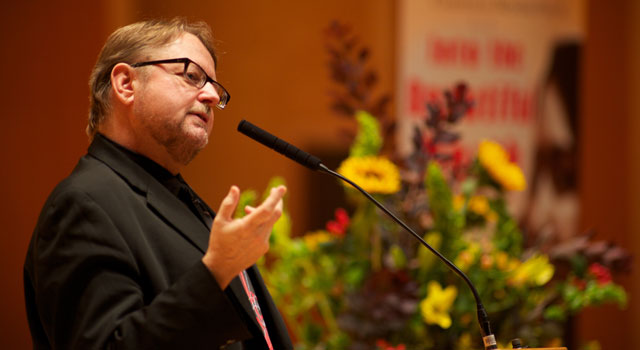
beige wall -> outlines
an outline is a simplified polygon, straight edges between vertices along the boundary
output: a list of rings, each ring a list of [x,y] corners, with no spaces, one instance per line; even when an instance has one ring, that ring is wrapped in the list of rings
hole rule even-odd
[[[74,0],[55,5],[51,1],[32,0],[15,3],[0,13],[1,62],[0,91],[2,98],[1,158],[5,163],[1,187],[0,221],[4,229],[0,249],[0,279],[3,287],[0,302],[0,347],[11,349],[28,348],[30,344],[23,304],[21,267],[29,238],[41,206],[54,185],[68,173],[86,148],[85,117],[88,106],[86,81],[96,56],[107,35],[118,26],[142,18],[181,15],[205,20],[211,24],[223,53],[218,71],[219,80],[231,91],[232,99],[228,109],[217,113],[211,144],[184,173],[185,177],[214,208],[231,184],[262,190],[272,175],[284,175],[290,185],[289,205],[298,231],[313,214],[313,201],[306,197],[310,171],[234,132],[238,121],[245,118],[304,148],[344,150],[347,146],[337,132],[340,126],[350,123],[330,113],[328,93],[331,87],[326,68],[327,57],[323,48],[323,31],[333,18],[352,24],[362,41],[370,46],[384,86],[391,90],[393,86],[394,22],[394,0],[364,0],[213,2],[194,1],[164,2],[147,0],[87,1]],[[594,226],[605,235],[640,253],[637,234],[640,222],[635,216],[640,206],[640,186],[640,172],[636,156],[639,151],[640,122],[630,116],[640,113],[637,96],[640,89],[638,27],[640,16],[636,2],[628,0],[619,5],[596,1],[590,5],[589,37],[585,66],[582,185],[585,216],[582,226]],[[579,321],[579,335],[600,336],[606,344],[638,344],[638,336],[631,331],[640,324],[629,312],[594,312]],[[631,296],[640,299],[637,282]],[[631,309],[638,315],[638,303],[632,300]],[[624,348],[605,345],[604,349]]]

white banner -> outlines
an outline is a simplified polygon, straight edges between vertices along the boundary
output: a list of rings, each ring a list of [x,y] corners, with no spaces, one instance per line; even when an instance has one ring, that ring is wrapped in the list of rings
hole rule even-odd
[[[583,37],[586,6],[583,0],[400,0],[398,8],[398,83],[397,87],[398,145],[401,154],[409,154],[414,125],[424,122],[427,115],[426,104],[435,98],[442,98],[443,89],[450,89],[458,82],[465,82],[476,105],[456,128],[463,135],[459,147],[464,157],[470,158],[475,154],[479,141],[485,138],[492,139],[502,144],[522,168],[529,184],[527,191],[517,195],[513,202],[515,212],[538,230],[551,221],[563,236],[572,234],[578,213],[575,180],[577,153],[577,126],[576,99],[579,50]],[[549,203],[553,203],[556,214],[542,208]],[[564,173],[553,170],[559,166],[569,167]],[[562,223],[556,223],[554,216],[561,216]]]

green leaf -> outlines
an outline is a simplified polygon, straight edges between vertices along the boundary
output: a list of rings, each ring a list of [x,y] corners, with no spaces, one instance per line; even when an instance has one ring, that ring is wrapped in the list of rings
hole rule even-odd
[[[565,309],[559,305],[552,305],[548,307],[545,309],[544,314],[545,319],[552,321],[564,321],[566,318],[567,314]]]
[[[362,264],[356,263],[358,262],[354,262],[349,265],[344,273],[344,280],[348,287],[354,288],[358,286],[363,281],[367,274],[368,268]]]
[[[468,197],[469,197],[475,193],[478,187],[478,181],[473,178],[469,178],[462,182],[461,186],[461,190],[464,195]]]
[[[578,277],[583,278],[584,278],[587,272],[588,266],[588,261],[585,256],[576,254],[570,257],[570,262],[572,266],[572,270]]]
[[[396,244],[393,244],[390,248],[389,252],[395,269],[403,269],[406,267],[407,263],[407,258],[404,252],[401,247]]]
[[[459,241],[460,236],[465,223],[464,217],[453,208],[453,197],[452,192],[438,164],[431,161],[428,165],[424,181],[428,196],[431,213],[434,221],[433,228],[441,233],[442,237],[442,245],[443,249],[442,253],[448,256],[454,252],[457,248],[455,243]]]
[[[355,157],[374,156],[378,154],[382,146],[382,139],[379,124],[375,117],[364,111],[358,111],[356,114],[356,118],[358,122],[358,132],[354,141],[351,147],[349,157]]]
[[[589,281],[584,292],[589,305],[599,305],[604,303],[613,302],[617,303],[622,308],[626,307],[627,297],[625,290],[621,287],[613,283],[609,283],[601,285],[595,281]]]
[[[277,253],[284,253],[280,250],[287,249],[291,245],[291,241],[290,237],[291,233],[291,227],[292,225],[290,216],[288,211],[283,210],[281,217],[277,220],[273,227],[271,236],[270,237],[270,243]]]
[[[432,267],[433,263],[437,260],[437,256],[427,248],[419,244],[418,248],[417,257],[420,265],[419,270],[421,276],[424,276],[428,270]],[[442,239],[441,235],[437,232],[428,232],[423,238],[430,246],[436,250],[439,250],[441,245]]]
[[[434,162],[430,162],[428,166],[425,178],[425,185],[429,197],[432,213],[436,221],[448,219],[453,207],[453,197],[450,188],[443,175],[439,165]]]
[[[291,244],[291,229],[292,225],[290,216],[286,204],[286,196],[283,200],[283,209],[281,217],[276,222],[273,227],[271,236],[270,237],[271,250],[276,255],[283,255],[287,249],[288,250]],[[268,197],[272,188],[282,185],[286,185],[286,181],[281,177],[277,176],[271,178],[263,195],[263,199]]]

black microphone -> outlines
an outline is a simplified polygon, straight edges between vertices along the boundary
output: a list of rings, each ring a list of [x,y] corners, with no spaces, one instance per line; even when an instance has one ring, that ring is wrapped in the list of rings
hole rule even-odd
[[[313,170],[317,170],[326,173],[350,184],[364,195],[397,223],[416,238],[420,243],[428,249],[464,280],[471,290],[477,305],[477,315],[484,344],[485,350],[497,349],[497,345],[495,337],[491,330],[489,319],[481,300],[479,294],[471,281],[459,268],[426,242],[422,237],[380,203],[366,191],[349,179],[325,166],[320,159],[284,141],[252,124],[243,119],[238,126],[238,130],[244,134],[268,147]]]
[[[273,135],[245,120],[242,120],[238,125],[237,130],[249,137],[287,157],[313,170],[318,170],[321,163],[320,159],[308,153],[303,151],[287,142]]]

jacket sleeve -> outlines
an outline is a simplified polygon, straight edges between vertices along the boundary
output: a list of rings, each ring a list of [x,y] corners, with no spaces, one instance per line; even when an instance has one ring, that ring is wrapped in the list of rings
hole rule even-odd
[[[53,348],[92,349],[96,348],[119,349],[198,349],[203,348],[214,349],[234,341],[251,337],[235,308],[205,266],[199,260],[177,280],[150,300],[143,292],[145,283],[134,255],[111,219],[102,208],[86,194],[78,191],[66,191],[59,194],[43,212],[36,229],[31,254],[31,278],[41,323]]]

